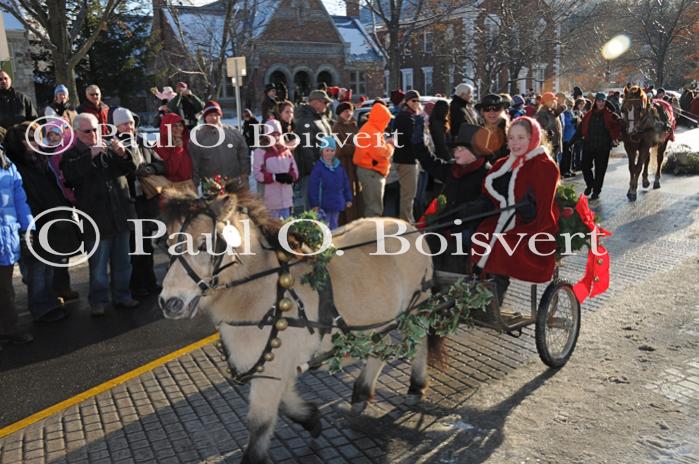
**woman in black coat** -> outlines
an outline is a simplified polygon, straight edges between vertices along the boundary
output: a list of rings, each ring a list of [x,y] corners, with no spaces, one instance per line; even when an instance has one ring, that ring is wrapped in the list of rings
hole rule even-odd
[[[452,159],[448,144],[449,135],[449,103],[445,100],[437,100],[429,116],[429,131],[434,147],[435,154],[445,160],[448,161]]]
[[[419,136],[412,138],[414,151],[423,168],[432,176],[444,184],[441,194],[446,198],[446,205],[437,213],[439,216],[438,223],[450,223],[466,215],[458,208],[462,205],[481,198],[482,183],[490,167],[485,157],[476,157],[472,150],[472,139],[479,127],[466,124],[462,124],[456,139],[451,144],[451,153],[431,153],[424,144]],[[445,237],[448,249],[433,258],[436,269],[452,272],[466,273],[468,269],[468,255],[453,255],[458,249],[467,254],[470,249],[470,237],[479,222],[475,221],[452,226],[436,231]],[[441,241],[433,236],[429,236],[428,241],[433,253],[440,251]],[[421,134],[423,129],[418,123],[414,131]],[[451,161],[444,161],[450,155]],[[459,247],[457,241],[462,242]]]

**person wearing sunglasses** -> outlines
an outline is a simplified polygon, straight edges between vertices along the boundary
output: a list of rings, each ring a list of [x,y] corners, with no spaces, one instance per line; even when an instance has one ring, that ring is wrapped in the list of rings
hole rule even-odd
[[[104,316],[111,288],[111,301],[115,308],[134,308],[140,303],[132,298],[129,287],[132,268],[129,255],[130,248],[128,219],[135,219],[135,212],[126,176],[135,173],[136,165],[123,144],[115,137],[107,144],[98,137],[98,120],[93,114],[83,113],[76,116],[75,123],[77,143],[62,156],[61,167],[67,184],[74,189],[77,207],[95,221],[98,230],[94,231],[92,227],[85,226],[85,249],[91,251],[98,239],[96,251],[89,257],[90,287],[88,299],[93,316]],[[111,268],[111,277],[107,272]]]
[[[488,94],[475,107],[480,116],[482,129],[474,137],[474,148],[479,156],[487,156],[490,161],[494,162],[508,154],[506,135],[509,123],[509,118],[506,111],[510,104],[499,95],[494,94]]]
[[[92,114],[97,119],[102,135],[108,135],[110,132],[108,127],[110,107],[101,101],[101,91],[99,87],[93,84],[88,86],[85,91],[86,101],[77,107],[77,111],[79,114],[84,113]]]

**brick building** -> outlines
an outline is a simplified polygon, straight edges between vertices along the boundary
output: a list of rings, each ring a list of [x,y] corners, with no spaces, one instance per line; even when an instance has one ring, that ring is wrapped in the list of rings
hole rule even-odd
[[[493,92],[526,93],[530,88],[538,93],[549,90],[559,91],[560,49],[554,44],[559,28],[546,18],[545,2],[533,0],[516,3],[525,11],[529,5],[533,8],[519,26],[526,36],[528,49],[518,63],[500,41],[511,40],[516,37],[511,27],[498,16],[502,3],[492,0],[477,0],[464,3],[450,11],[447,17],[414,33],[411,45],[403,50],[401,58],[401,87],[405,90],[413,88],[426,95],[442,94],[450,95],[454,87],[463,81],[475,86],[478,96]],[[538,49],[531,37],[540,37]],[[498,53],[507,57],[499,60],[495,57]],[[379,29],[377,40],[383,40],[382,33]],[[368,18],[363,15],[362,20],[367,25]]]
[[[322,82],[352,89],[355,97],[362,95],[384,95],[384,58],[375,42],[360,24],[358,4],[349,3],[347,16],[330,16],[321,0],[262,0],[251,23],[251,45],[247,54],[247,72],[243,97],[245,106],[257,107],[262,98],[263,90],[267,83],[284,83],[291,99],[306,96]],[[220,0],[201,6],[166,6],[162,0],[154,0],[153,30],[152,34],[156,42],[162,44],[156,69],[164,66],[186,68],[184,51],[197,49],[205,56],[215,56],[216,42],[221,35],[225,14],[224,2]],[[234,107],[234,91],[230,85],[226,85],[220,100],[224,108]],[[192,80],[192,74],[167,72],[172,76],[170,85],[179,80]],[[231,48],[225,55],[232,56],[235,51]]]

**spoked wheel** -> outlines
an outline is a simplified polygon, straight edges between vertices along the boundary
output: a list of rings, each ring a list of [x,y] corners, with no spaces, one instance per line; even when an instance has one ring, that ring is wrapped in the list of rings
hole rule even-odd
[[[581,316],[580,305],[575,296],[571,284],[559,280],[548,285],[541,299],[536,317],[535,336],[537,350],[542,361],[551,368],[559,368],[565,365],[574,350],[579,333]]]

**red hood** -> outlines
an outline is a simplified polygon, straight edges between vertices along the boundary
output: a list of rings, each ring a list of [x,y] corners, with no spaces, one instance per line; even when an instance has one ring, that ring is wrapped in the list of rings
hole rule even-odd
[[[167,140],[168,129],[165,125],[171,125],[181,121],[184,125],[184,120],[179,114],[175,113],[167,113],[162,116],[160,127],[160,146],[164,147],[168,146],[168,138]],[[189,131],[185,125],[183,136],[183,146],[187,146],[189,139]]]

